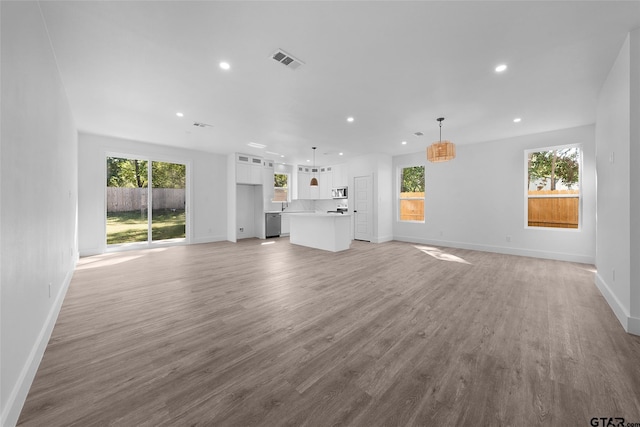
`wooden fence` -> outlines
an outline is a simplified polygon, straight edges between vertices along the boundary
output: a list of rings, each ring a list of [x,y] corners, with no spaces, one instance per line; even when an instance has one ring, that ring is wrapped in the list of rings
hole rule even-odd
[[[401,199],[400,204],[400,221],[424,221],[424,192],[403,192],[399,194]],[[415,200],[409,198],[420,198]]]
[[[544,191],[529,191],[528,206],[528,226],[562,228],[578,228],[579,220],[579,190],[546,190]]]
[[[563,228],[578,228],[579,220],[579,190],[548,190],[546,191],[529,191],[529,196],[534,196],[528,198],[528,226]],[[400,221],[424,221],[424,199],[419,199],[411,200],[411,198],[424,198],[424,193],[415,193],[401,192],[400,211]]]
[[[107,187],[107,212],[121,212],[143,210],[147,210],[148,188]],[[152,188],[153,209],[185,209],[185,189]]]

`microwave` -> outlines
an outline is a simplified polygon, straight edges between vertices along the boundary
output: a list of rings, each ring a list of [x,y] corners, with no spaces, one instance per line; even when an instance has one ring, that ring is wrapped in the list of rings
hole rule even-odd
[[[348,188],[346,187],[336,187],[338,188],[333,188],[331,193],[333,199],[347,199],[348,197]]]

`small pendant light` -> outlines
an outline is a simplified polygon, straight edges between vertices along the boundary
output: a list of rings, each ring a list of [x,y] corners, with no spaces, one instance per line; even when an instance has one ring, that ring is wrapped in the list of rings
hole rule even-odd
[[[315,176],[315,151],[317,147],[312,147],[313,151],[313,168],[312,170],[314,175],[311,180],[310,182],[310,186],[319,186],[317,178]]]
[[[448,141],[442,141],[441,137],[442,129],[442,122],[444,119],[443,117],[436,119],[439,123],[440,129],[440,140],[430,145],[427,149],[427,159],[432,162],[442,162],[451,160],[455,158],[456,154],[455,146],[452,142]]]

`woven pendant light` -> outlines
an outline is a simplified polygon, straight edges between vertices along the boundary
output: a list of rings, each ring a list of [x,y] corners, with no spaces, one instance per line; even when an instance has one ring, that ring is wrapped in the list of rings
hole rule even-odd
[[[427,149],[427,159],[431,162],[442,162],[451,160],[455,158],[456,154],[455,148],[455,144],[451,142],[446,140],[442,142],[441,135],[442,122],[445,118],[438,118],[437,121],[439,122],[440,132],[440,140],[430,145]]]
[[[317,178],[315,176],[315,172],[313,172],[314,174],[310,182],[310,186],[319,186]],[[315,170],[315,151],[317,147],[312,147],[313,151],[313,170]]]

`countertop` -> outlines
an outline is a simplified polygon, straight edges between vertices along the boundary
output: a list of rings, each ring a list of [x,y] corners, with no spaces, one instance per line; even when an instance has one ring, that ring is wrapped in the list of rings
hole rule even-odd
[[[264,211],[264,213],[281,213],[279,214],[288,213],[313,213],[316,211],[302,210],[294,210],[288,211],[274,210],[270,210],[268,211]]]
[[[350,217],[352,213],[331,213],[319,211],[317,212],[304,211],[296,212],[288,212],[286,211],[281,213],[285,214],[289,214],[298,216],[321,217]]]
[[[271,214],[275,213],[282,214],[298,215],[311,216],[326,217],[339,216],[343,216],[347,217],[353,215],[347,212],[345,213],[338,213],[334,212],[330,213],[323,211],[310,211],[308,210],[290,211],[272,210],[270,211],[264,211],[265,214]]]

